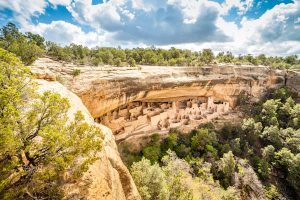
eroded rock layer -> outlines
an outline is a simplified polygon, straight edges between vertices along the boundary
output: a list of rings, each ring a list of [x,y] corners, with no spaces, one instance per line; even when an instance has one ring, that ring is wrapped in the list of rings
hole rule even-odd
[[[259,98],[267,89],[282,86],[289,82],[286,80],[287,74],[285,71],[275,70],[262,66],[247,66],[215,65],[198,68],[194,67],[172,67],[150,66],[143,66],[139,68],[116,67],[104,66],[100,67],[82,66],[77,66],[70,64],[57,62],[47,58],[40,59],[31,67],[33,72],[42,78],[50,80],[57,80],[62,82],[72,91],[80,97],[94,118],[111,127],[114,133],[120,133],[116,138],[121,139],[128,136],[128,133],[135,133],[147,130],[159,130],[163,131],[164,127],[173,127],[177,123],[184,128],[196,126],[196,122],[208,120],[213,116],[217,116],[224,113],[219,110],[210,109],[207,105],[199,105],[203,103],[209,104],[207,99],[212,98],[227,105],[231,108],[234,108],[239,94],[243,91],[249,94],[254,100]],[[199,109],[198,114],[192,114],[189,106],[186,101],[190,101],[194,109]],[[74,69],[80,69],[80,76],[73,77],[72,73]],[[174,105],[181,104],[185,104],[184,108],[174,108]],[[156,109],[156,116],[145,108]],[[136,109],[138,113],[133,114],[131,109]],[[166,102],[168,108],[162,108]],[[137,103],[139,106],[132,106]],[[126,133],[121,136],[121,132]],[[155,102],[160,105],[152,103]]]

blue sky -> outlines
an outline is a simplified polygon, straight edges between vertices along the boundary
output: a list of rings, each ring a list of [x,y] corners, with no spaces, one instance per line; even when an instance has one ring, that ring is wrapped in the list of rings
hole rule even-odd
[[[164,48],[174,47],[198,50],[205,48],[210,48],[217,52],[222,51],[231,51],[236,54],[257,54],[264,53],[274,55],[281,55],[300,54],[300,0],[179,0],[29,0],[0,0],[0,25],[4,25],[9,22],[15,22],[22,32],[31,31],[42,35],[47,39],[65,45],[72,43],[86,45],[90,47],[101,46],[121,46],[127,48],[140,46],[145,47],[153,45]]]

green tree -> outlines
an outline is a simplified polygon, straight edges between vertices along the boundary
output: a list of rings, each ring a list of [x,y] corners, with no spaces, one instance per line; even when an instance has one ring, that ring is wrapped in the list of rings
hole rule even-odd
[[[203,51],[202,51],[200,56],[200,60],[206,64],[210,64],[214,59],[214,55],[211,49],[203,49]]]
[[[263,128],[262,124],[261,122],[257,122],[257,124],[253,118],[247,118],[249,119],[244,119],[242,125],[242,130],[246,133],[247,141],[251,144],[253,145],[258,139],[260,135]]]
[[[43,49],[45,49],[45,39],[41,36],[39,34],[35,34],[30,32],[28,32],[25,34],[27,38],[28,38],[30,42],[33,42],[38,46]]]
[[[177,141],[177,133],[170,133],[167,138],[166,138],[161,146],[162,146],[162,151],[166,152],[169,149],[173,150],[176,145],[178,144]]]
[[[29,65],[33,63],[38,57],[42,55],[43,51],[43,39],[41,36],[33,34],[27,34],[27,38],[24,34],[20,33],[16,26],[12,23],[8,23],[7,25],[0,29],[0,47],[1,47],[15,54],[22,60],[25,65]]]
[[[271,200],[278,199],[284,199],[280,193],[279,193],[277,188],[276,186],[271,184],[272,185],[267,186],[266,189],[266,195],[267,199]]]
[[[296,129],[300,129],[300,104],[296,104],[291,111],[291,125]]]
[[[230,152],[223,154],[223,157],[220,159],[219,164],[219,168],[224,175],[225,179],[225,182],[227,186],[231,185],[233,182],[233,178],[236,166],[236,162],[233,154],[232,151],[228,151]]]
[[[265,128],[261,135],[262,138],[267,141],[271,144],[275,146],[275,148],[279,149],[282,145],[282,141],[280,135],[280,131],[278,127],[279,126],[268,126],[270,127],[265,127]]]
[[[122,62],[120,58],[118,58],[114,59],[113,63],[114,61],[114,66],[118,67],[122,65]]]
[[[162,170],[157,163],[153,165],[151,165],[150,161],[144,158],[140,161],[135,163],[131,166],[131,173],[142,199],[147,200],[168,200],[169,198],[169,193],[165,175]]]
[[[144,157],[150,160],[152,164],[153,163],[158,162],[160,157],[161,152],[160,147],[159,145],[152,145],[154,146],[149,146],[145,147],[142,151]]]
[[[197,130],[195,135],[192,137],[191,142],[191,147],[194,152],[194,154],[197,154],[197,156],[199,152],[204,152],[205,149],[207,145],[211,145],[211,146],[217,141],[216,134],[213,132],[209,132],[208,129],[207,129],[202,128]]]
[[[166,176],[166,181],[168,185],[168,189],[170,194],[169,200],[192,200],[194,195],[193,194],[192,188],[188,184],[188,180],[192,182],[194,182],[192,179],[190,173],[189,175],[190,168],[187,162],[178,158],[174,152],[170,151],[168,151],[166,157],[165,155],[162,159],[163,166],[162,169]]]
[[[262,148],[262,155],[263,159],[264,159],[269,162],[273,161],[274,160],[275,152],[275,148],[271,145],[267,145],[269,146],[264,146],[266,147]]]
[[[63,98],[58,94],[47,92],[39,95],[34,94],[30,80],[29,69],[23,66],[19,60],[12,54],[0,48],[0,82],[1,86],[0,91],[0,183],[0,199],[31,198],[46,198],[54,199],[62,197],[59,185],[59,179],[62,174],[67,171],[72,176],[80,176],[96,158],[96,153],[102,149],[102,135],[98,127],[91,126],[84,122],[83,116],[79,111],[74,117],[74,121],[69,122],[67,115],[69,104],[67,99]]]
[[[268,100],[263,104],[263,108],[261,112],[262,118],[264,125],[278,125],[278,123],[277,116],[278,116],[277,112],[279,107],[280,107],[280,103],[279,100],[270,99],[272,100]]]
[[[131,57],[128,61],[129,66],[131,67],[135,67],[136,65],[136,61],[132,58]]]
[[[293,154],[290,150],[286,148],[282,148],[281,150],[275,153],[275,157],[278,165],[280,166],[277,167],[284,168],[285,168],[287,173],[287,180],[292,187],[298,192],[298,196],[299,195],[300,185],[300,154]]]

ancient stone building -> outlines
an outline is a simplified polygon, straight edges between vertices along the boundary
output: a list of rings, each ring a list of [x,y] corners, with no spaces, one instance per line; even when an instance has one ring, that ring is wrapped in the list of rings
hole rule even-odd
[[[230,107],[228,102],[217,100],[212,97],[198,97],[189,99],[188,98],[180,99],[176,101],[154,102],[136,101],[120,107],[96,119],[97,122],[100,122],[112,129],[112,130],[115,135],[117,140],[121,140],[131,135],[140,134],[147,132],[159,131],[167,131],[170,129],[179,127],[183,130],[189,131],[195,128],[201,124],[209,121],[221,115],[228,113]]]

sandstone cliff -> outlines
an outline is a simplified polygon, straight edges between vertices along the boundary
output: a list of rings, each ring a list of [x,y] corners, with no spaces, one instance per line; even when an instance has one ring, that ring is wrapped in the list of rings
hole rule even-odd
[[[109,200],[137,200],[141,199],[131,176],[128,170],[120,158],[114,138],[110,129],[102,125],[94,123],[94,121],[89,112],[83,104],[79,97],[57,82],[50,82],[46,80],[37,80],[40,92],[48,90],[61,94],[64,97],[69,99],[71,107],[68,114],[71,120],[74,114],[74,113],[80,110],[84,115],[87,122],[91,124],[95,124],[100,127],[105,137],[104,140],[104,150],[99,153],[99,158],[89,169],[80,180],[70,183],[64,185],[64,189],[66,194],[66,199],[86,199]]]
[[[300,70],[296,71],[296,70],[292,71],[289,71],[287,74],[286,79],[286,83],[287,87],[291,89],[293,91],[297,93],[298,93],[298,99],[300,96]]]
[[[286,81],[286,72],[281,70],[273,70],[267,67],[261,66],[238,66],[228,65],[208,66],[200,68],[192,67],[171,67],[143,66],[139,68],[115,67],[103,66],[99,67],[85,66],[77,66],[70,64],[61,63],[47,58],[40,58],[31,67],[33,72],[41,78],[51,80],[59,79],[57,80],[64,82],[65,86],[80,97],[94,118],[99,117],[120,106],[133,101],[142,100],[162,101],[162,99],[167,99],[188,96],[211,96],[228,101],[233,107],[237,97],[241,91],[246,91],[257,99],[266,89],[283,85],[287,82],[294,86],[294,83]],[[81,72],[79,76],[73,77],[71,72],[75,69],[80,69]]]
[[[249,66],[215,65],[198,68],[194,67],[175,67],[143,66],[136,68],[103,66],[97,67],[78,65],[77,66],[67,63],[62,63],[46,58],[41,58],[35,62],[31,68],[33,72],[40,78],[50,80],[57,80],[64,83],[65,86],[80,97],[96,121],[103,123],[111,129],[115,135],[117,140],[121,141],[129,139],[135,140],[143,136],[156,132],[162,134],[167,133],[170,128],[181,127],[183,132],[187,132],[201,124],[212,120],[229,113],[234,108],[239,94],[243,91],[249,94],[253,100],[258,99],[267,89],[282,86],[287,83],[287,72],[279,70],[273,70],[264,66]],[[72,75],[75,69],[80,70],[80,74],[75,77]]]

